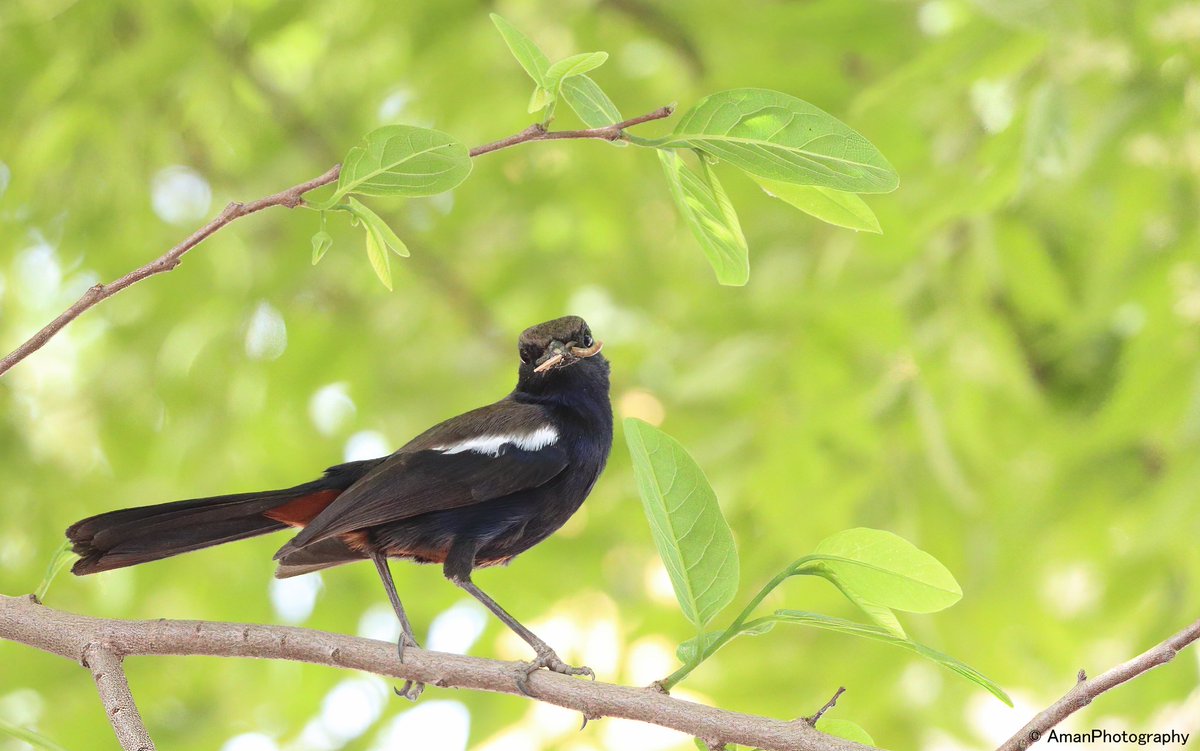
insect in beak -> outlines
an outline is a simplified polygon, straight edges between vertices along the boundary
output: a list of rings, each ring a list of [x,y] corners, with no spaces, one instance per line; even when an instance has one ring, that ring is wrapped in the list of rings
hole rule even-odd
[[[583,359],[591,357],[600,352],[603,346],[603,342],[596,339],[591,347],[584,348],[573,346],[569,347],[570,354],[579,359]]]

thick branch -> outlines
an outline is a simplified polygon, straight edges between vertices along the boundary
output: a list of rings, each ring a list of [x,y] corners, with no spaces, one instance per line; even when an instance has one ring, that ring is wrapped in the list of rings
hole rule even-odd
[[[99,644],[117,658],[142,655],[198,655],[292,660],[423,682],[428,685],[519,695],[515,679],[517,664],[408,648],[404,664],[397,661],[394,644],[300,628],[193,621],[132,621],[95,618],[67,613],[39,605],[31,598],[0,597],[0,637],[78,661],[91,644]],[[540,670],[529,678],[530,692],[534,699],[581,712],[588,718],[615,717],[642,721],[701,737],[713,743],[735,743],[773,751],[866,751],[870,747],[822,734],[804,722],[789,722],[728,711],[674,698],[650,688],[634,688],[584,680]]]
[[[1080,671],[1077,684],[1060,699],[1037,715],[1019,731],[1001,746],[997,751],[1023,751],[1043,737],[1045,733],[1069,716],[1092,702],[1097,696],[1150,670],[1171,661],[1180,650],[1200,639],[1200,619],[1189,626],[1146,652],[1092,679],[1087,679],[1085,671]]]
[[[84,647],[80,662],[91,671],[107,716],[124,751],[155,751],[155,747],[141,719],[122,667],[122,657],[96,641]]]
[[[96,304],[151,276],[173,270],[181,261],[183,255],[222,228],[237,219],[273,206],[298,207],[305,193],[336,181],[340,173],[341,165],[335,165],[322,175],[270,196],[248,203],[231,203],[215,218],[157,259],[108,284],[97,284],[87,290],[75,303],[0,361],[0,376],[44,345],[67,325]],[[584,130],[548,132],[538,124],[510,137],[472,149],[469,154],[473,157],[532,141],[582,139],[620,140],[625,137],[623,129],[642,123],[668,117],[673,113],[673,107],[663,107],[648,114],[605,127]]]

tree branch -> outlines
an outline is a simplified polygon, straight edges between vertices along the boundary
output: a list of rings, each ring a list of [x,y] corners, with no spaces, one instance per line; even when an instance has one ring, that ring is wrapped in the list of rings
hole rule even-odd
[[[0,360],[0,377],[15,365],[48,343],[50,339],[83,313],[100,302],[151,276],[173,270],[181,261],[182,256],[223,227],[240,218],[274,206],[294,208],[302,204],[305,193],[337,181],[342,166],[336,164],[322,175],[267,197],[248,203],[232,202],[215,218],[157,259],[108,284],[97,284],[90,288],[69,308]],[[563,131],[546,131],[541,125],[534,125],[513,136],[474,148],[469,153],[473,157],[532,141],[583,139],[622,140],[625,136],[624,129],[641,123],[669,117],[674,109],[669,106],[613,125],[585,130]]]
[[[122,667],[122,658],[100,643],[92,642],[85,646],[80,662],[91,671],[107,716],[124,751],[155,751],[155,747],[141,719]]]
[[[290,660],[360,671],[437,686],[520,695],[514,679],[520,664],[408,648],[401,664],[391,643],[300,628],[197,621],[136,621],[92,618],[40,606],[32,597],[0,597],[0,637],[74,660],[86,660],[96,673],[98,656],[109,654],[119,670],[107,667],[101,692],[116,727],[113,705],[131,708],[120,713],[127,728],[140,723],[118,664],[126,656],[156,655],[196,655]],[[740,744],[771,751],[868,751],[869,747],[820,733],[804,722],[792,722],[732,712],[671,697],[651,688],[635,688],[585,680],[538,670],[529,679],[530,695],[537,700],[578,711],[590,718],[615,717],[641,721],[701,737],[713,744]],[[109,703],[113,696],[127,703],[115,705]]]
[[[1085,671],[1080,670],[1076,685],[1056,702],[1041,712],[1002,745],[996,751],[1023,751],[1043,737],[1045,733],[1069,716],[1092,702],[1097,696],[1150,670],[1171,661],[1179,651],[1200,639],[1200,619],[1146,652],[1092,679],[1088,679]]]
[[[77,615],[45,607],[33,597],[0,597],[0,637],[80,662],[91,670],[108,716],[125,751],[155,751],[142,722],[120,664],[126,656],[193,655],[289,660],[371,673],[441,687],[521,695],[514,680],[521,664],[408,648],[404,663],[398,663],[393,643],[299,628],[198,621],[128,621]],[[770,751],[870,751],[870,747],[818,732],[806,718],[790,722],[723,710],[671,697],[651,687],[638,688],[586,681],[546,671],[537,671],[529,679],[530,698],[581,712],[588,719],[611,717],[642,721],[702,738],[711,748],[737,743]],[[1147,652],[1090,680],[1082,670],[1076,685],[1055,703],[1041,712],[996,751],[1024,751],[1065,718],[1091,703],[1097,696],[1171,660],[1180,651],[1200,639],[1200,619]],[[841,688],[820,712],[826,711],[842,693]]]

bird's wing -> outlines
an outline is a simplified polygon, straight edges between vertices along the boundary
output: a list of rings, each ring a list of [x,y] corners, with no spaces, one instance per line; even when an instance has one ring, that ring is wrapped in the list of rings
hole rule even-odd
[[[505,401],[451,419],[419,436],[360,479],[320,512],[299,534],[276,554],[277,559],[297,549],[345,533],[409,518],[425,513],[472,505],[543,485],[564,470],[568,462],[557,431],[543,407]]]

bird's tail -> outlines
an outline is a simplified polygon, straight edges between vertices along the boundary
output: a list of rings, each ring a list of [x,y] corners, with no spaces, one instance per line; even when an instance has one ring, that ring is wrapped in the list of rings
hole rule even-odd
[[[331,467],[321,479],[288,489],[202,498],[113,511],[86,518],[70,526],[65,533],[80,558],[71,569],[75,575],[85,575],[134,565],[293,527],[303,527],[335,498],[380,460],[368,460]]]
[[[77,575],[90,574],[160,559],[224,543],[284,529],[288,525],[270,512],[313,494],[304,485],[293,489],[212,497],[118,510],[86,518],[70,526],[65,533],[80,557],[71,570]]]

